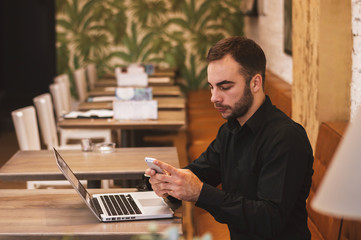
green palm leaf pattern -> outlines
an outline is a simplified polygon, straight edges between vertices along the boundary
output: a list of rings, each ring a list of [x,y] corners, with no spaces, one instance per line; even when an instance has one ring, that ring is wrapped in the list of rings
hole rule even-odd
[[[74,69],[95,62],[100,76],[106,72],[113,71],[116,66],[125,66],[130,63],[151,63],[178,69],[178,74],[184,81],[179,83],[184,91],[207,87],[207,75],[205,58],[208,50],[214,43],[225,37],[235,35],[243,35],[244,16],[240,10],[242,0],[130,0],[56,0],[57,48],[57,66],[58,74],[66,72],[71,73]]]
[[[165,1],[159,0],[134,0],[133,2],[132,0],[131,8],[138,23],[141,23],[142,26],[146,26],[150,24],[154,24],[158,23],[159,24],[161,22],[168,10],[166,7]]]
[[[196,56],[192,54],[190,57],[190,64],[189,68],[184,67],[181,71],[184,78],[185,79],[186,79],[185,83],[181,83],[181,86],[184,91],[194,90],[198,89],[202,89],[204,88],[208,85],[206,79],[207,71],[206,73],[207,67],[208,66],[203,65],[200,69],[199,65],[196,61]],[[198,71],[196,70],[201,69]]]

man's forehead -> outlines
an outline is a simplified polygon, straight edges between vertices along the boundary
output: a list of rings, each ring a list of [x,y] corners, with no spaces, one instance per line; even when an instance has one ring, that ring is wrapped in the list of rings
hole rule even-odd
[[[216,85],[233,84],[237,84],[237,82],[241,82],[246,80],[244,79],[243,75],[240,72],[236,71],[238,72],[233,72],[225,73],[227,72],[222,72],[219,74],[208,74],[207,78],[208,84],[215,86]]]

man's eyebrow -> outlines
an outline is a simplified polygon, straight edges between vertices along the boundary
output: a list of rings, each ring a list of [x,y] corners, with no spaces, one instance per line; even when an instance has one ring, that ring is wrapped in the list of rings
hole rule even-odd
[[[221,86],[225,84],[235,84],[235,82],[227,80],[223,80],[223,81],[216,83],[216,86]],[[208,85],[211,86],[212,86],[212,84],[208,82]]]
[[[227,80],[223,80],[223,81],[217,83],[216,85],[219,86],[226,84],[234,84],[234,82],[232,81]]]

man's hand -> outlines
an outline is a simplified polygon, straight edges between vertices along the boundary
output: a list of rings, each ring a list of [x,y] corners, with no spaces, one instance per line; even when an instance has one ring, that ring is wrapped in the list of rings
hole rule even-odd
[[[184,169],[179,169],[175,168],[170,165],[165,163],[158,160],[155,160],[153,163],[161,168],[165,170],[166,174],[160,174],[156,173],[153,169],[147,169],[144,173],[150,176],[150,182],[155,193],[159,196],[163,197],[167,195],[170,195],[180,200],[191,201],[197,201],[201,191],[203,184],[198,178],[197,176],[193,174],[190,170]]]

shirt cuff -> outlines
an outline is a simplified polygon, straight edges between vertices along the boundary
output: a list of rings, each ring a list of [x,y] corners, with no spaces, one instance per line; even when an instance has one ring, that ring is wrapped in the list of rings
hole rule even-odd
[[[217,207],[221,206],[224,198],[224,192],[221,190],[208,184],[204,183],[202,188],[198,199],[195,205],[198,207],[205,208],[211,207],[213,206],[217,206]]]

